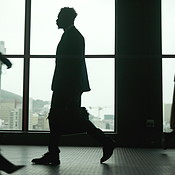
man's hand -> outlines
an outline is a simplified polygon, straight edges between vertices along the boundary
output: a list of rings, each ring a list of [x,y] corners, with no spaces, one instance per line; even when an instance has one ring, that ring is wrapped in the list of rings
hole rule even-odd
[[[11,60],[8,60],[5,56],[4,57],[0,51],[0,61],[2,61],[2,63],[6,65],[8,69],[11,68],[12,64],[10,61]]]

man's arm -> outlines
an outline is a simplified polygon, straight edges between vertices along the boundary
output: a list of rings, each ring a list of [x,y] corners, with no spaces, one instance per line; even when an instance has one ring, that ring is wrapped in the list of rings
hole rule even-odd
[[[0,51],[0,61],[2,61],[2,63],[6,65],[8,69],[11,68],[12,64],[5,56],[4,57]]]

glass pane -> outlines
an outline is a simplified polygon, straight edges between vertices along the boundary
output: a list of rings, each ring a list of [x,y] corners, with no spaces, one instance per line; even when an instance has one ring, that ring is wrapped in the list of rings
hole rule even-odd
[[[52,78],[55,66],[55,59],[53,58],[48,59],[44,58],[34,59],[32,58],[30,62],[30,88],[29,92],[30,96],[29,111],[29,129],[32,130],[49,130],[48,122],[49,121],[45,119],[48,117],[48,113],[50,108],[51,94],[52,96],[51,86]]]
[[[89,77],[90,85],[92,90],[89,92],[83,94],[82,99],[82,106],[85,106],[91,115],[90,116],[90,120],[98,127],[99,127],[105,131],[114,131],[114,59],[86,59],[87,66]],[[47,118],[50,106],[50,102],[52,93],[50,89],[55,64],[54,59],[31,59],[30,80],[30,115],[29,126],[30,130],[49,130]],[[40,66],[42,61],[42,67]]]
[[[23,0],[0,0],[0,44],[0,50],[3,51],[4,54],[23,54],[24,50],[24,17],[25,5],[25,1]],[[1,48],[6,48],[2,50],[1,49]]]
[[[170,115],[172,103],[173,97],[174,86],[175,70],[175,58],[166,58],[162,60],[163,66],[163,129],[166,133],[167,132],[171,131],[170,126]]]
[[[66,6],[74,7],[78,14],[78,15],[75,21],[75,25],[85,38],[86,46],[86,54],[114,54],[115,24],[115,0],[82,0],[52,0],[52,3],[50,3],[50,0],[32,0],[32,10],[31,43],[31,54],[55,54],[57,45],[59,41],[63,31],[61,30],[58,31],[56,24],[56,20],[59,12],[61,8]]]
[[[0,92],[0,130],[21,130],[22,128],[22,106],[23,82],[23,59],[13,58],[15,59],[10,59],[13,65],[11,69],[6,69],[6,65],[5,67],[4,65],[0,67],[1,71],[0,78],[0,87],[1,85]]]
[[[102,129],[104,131],[114,131],[114,90],[115,86],[114,77],[115,74],[114,69],[114,59],[108,59],[86,59],[86,61],[88,73],[90,83],[91,91],[89,92],[83,93],[82,100],[82,106],[85,106],[90,114],[90,119],[97,127]]]
[[[174,34],[175,26],[175,11],[174,9],[175,5],[175,1],[173,0],[162,0],[162,53],[165,54],[175,54],[175,32]]]

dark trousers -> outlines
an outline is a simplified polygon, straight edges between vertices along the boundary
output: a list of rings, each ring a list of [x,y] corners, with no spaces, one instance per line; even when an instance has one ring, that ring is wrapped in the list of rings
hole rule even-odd
[[[86,132],[86,133],[94,138],[103,145],[104,145],[110,141],[111,140],[107,137],[105,135],[102,131],[94,126],[93,123],[80,116],[81,96],[81,94],[67,94],[69,93],[64,94],[60,94],[56,92],[53,92],[51,104],[51,106],[48,119],[49,119],[50,135],[49,147],[48,148],[51,153],[55,154],[60,152],[59,148],[58,148],[60,140],[61,135],[73,134]]]

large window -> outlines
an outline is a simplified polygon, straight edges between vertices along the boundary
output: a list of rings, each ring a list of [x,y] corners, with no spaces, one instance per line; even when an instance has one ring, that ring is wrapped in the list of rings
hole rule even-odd
[[[167,132],[171,131],[170,126],[170,116],[172,104],[174,87],[175,69],[175,36],[174,32],[175,26],[175,12],[173,7],[175,6],[175,1],[173,0],[162,0],[162,50],[163,58],[162,62],[163,74],[163,120],[163,128],[165,132]]]
[[[26,5],[24,0],[18,0],[14,2],[13,0],[1,0],[3,5],[0,6],[3,10],[0,11],[0,24],[5,27],[0,29],[0,51],[8,55],[14,66],[8,70],[2,67],[1,80],[1,94],[4,96],[9,95],[14,101],[13,105],[6,102],[1,102],[2,109],[7,117],[6,120],[0,114],[0,129],[34,131],[45,131],[49,130],[47,117],[49,111],[52,92],[51,89],[51,84],[55,63],[55,55],[57,45],[64,31],[58,29],[56,25],[56,21],[59,11],[63,7],[73,7],[77,11],[78,15],[75,21],[75,25],[85,38],[86,51],[85,49],[87,67],[90,84],[92,91],[83,94],[82,99],[82,106],[85,106],[90,114],[90,120],[98,127],[105,131],[115,131],[115,116],[114,112],[115,92],[115,11],[115,0],[66,0],[26,0]],[[11,122],[9,118],[15,117],[20,119],[12,126]],[[7,107],[10,112],[5,112]],[[7,10],[11,13],[6,14]]]

